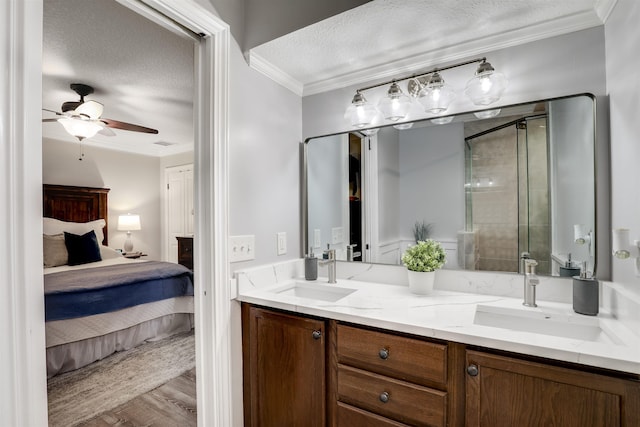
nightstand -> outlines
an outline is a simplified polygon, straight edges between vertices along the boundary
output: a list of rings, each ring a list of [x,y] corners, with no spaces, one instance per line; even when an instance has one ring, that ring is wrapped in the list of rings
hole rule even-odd
[[[123,253],[123,255],[125,258],[132,259],[136,259],[145,256],[149,255],[148,254],[140,252],[133,252],[129,253]]]

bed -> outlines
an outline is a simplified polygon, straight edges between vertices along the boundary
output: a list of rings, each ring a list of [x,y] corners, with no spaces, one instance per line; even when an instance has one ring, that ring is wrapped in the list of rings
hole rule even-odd
[[[193,272],[180,264],[125,258],[118,252],[108,247],[108,189],[51,185],[45,185],[43,189],[43,230],[47,377],[85,366],[119,351],[124,351],[151,340],[157,340],[193,329]]]

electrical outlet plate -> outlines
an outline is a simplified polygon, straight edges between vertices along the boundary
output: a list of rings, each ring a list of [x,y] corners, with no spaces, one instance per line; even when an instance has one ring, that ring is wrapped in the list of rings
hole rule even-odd
[[[342,243],[344,239],[343,234],[343,228],[341,227],[335,227],[331,229],[332,236],[331,243],[333,244],[337,244]]]
[[[243,235],[239,236],[229,236],[228,255],[229,261],[230,263],[253,260],[255,259],[255,235]]]
[[[285,255],[287,252],[287,245],[286,232],[280,232],[278,233],[277,234],[277,255]]]
[[[314,238],[313,243],[313,248],[320,248],[321,246],[321,230],[319,229],[314,229],[314,235],[313,233]]]

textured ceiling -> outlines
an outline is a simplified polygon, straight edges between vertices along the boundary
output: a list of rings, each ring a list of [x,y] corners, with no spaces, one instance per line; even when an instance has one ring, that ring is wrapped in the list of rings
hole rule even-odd
[[[43,78],[43,108],[59,111],[62,102],[79,100],[78,95],[69,88],[70,83],[84,83],[95,87],[95,92],[87,97],[104,104],[103,117],[159,129],[157,136],[115,129],[116,136],[109,137],[98,135],[85,142],[115,149],[157,156],[192,150],[193,140],[194,42],[174,34],[112,0],[44,0]],[[76,141],[57,123],[43,123],[43,136],[67,141]],[[54,114],[43,111],[43,118],[54,118]],[[157,142],[173,144],[165,147],[153,143]]]
[[[569,32],[602,24],[616,0],[375,0],[354,9],[304,28],[253,49],[251,54],[258,56],[278,72],[297,83],[298,92],[305,95],[409,71],[427,70],[457,56],[471,57],[509,43],[515,44]],[[95,87],[95,93],[87,98],[104,103],[104,117],[159,129],[158,136],[118,130],[113,138],[99,135],[84,143],[120,150],[160,156],[191,150],[193,142],[194,45],[192,40],[176,35],[129,10],[114,0],[44,0],[43,103],[44,108],[58,110],[63,102],[78,100],[77,95],[68,88],[70,83],[85,83]],[[59,123],[43,123],[43,136],[74,142]],[[43,112],[43,118],[56,117],[51,113]],[[159,146],[157,142],[172,144],[167,147]]]
[[[474,51],[470,56],[504,43],[520,43],[602,24],[602,11],[613,6],[615,0],[459,0],[452,1],[434,0],[375,0],[368,3],[294,32],[252,49],[252,53],[303,85],[305,95],[354,83],[348,76],[359,73],[370,78],[381,70],[418,67],[427,65],[434,66],[439,63],[428,64],[425,54],[436,60],[450,56],[453,51]]]

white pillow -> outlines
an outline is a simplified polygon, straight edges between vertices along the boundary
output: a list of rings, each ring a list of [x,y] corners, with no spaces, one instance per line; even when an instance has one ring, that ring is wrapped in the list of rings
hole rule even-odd
[[[95,232],[98,243],[101,245],[104,239],[103,227],[107,224],[104,219],[100,219],[84,223],[72,222],[67,222],[51,218],[43,218],[43,234],[52,235],[60,234],[66,232],[78,235],[83,235],[92,230]]]
[[[100,251],[102,260],[115,258],[122,257],[122,254],[114,249],[107,246],[101,245],[100,246]]]

